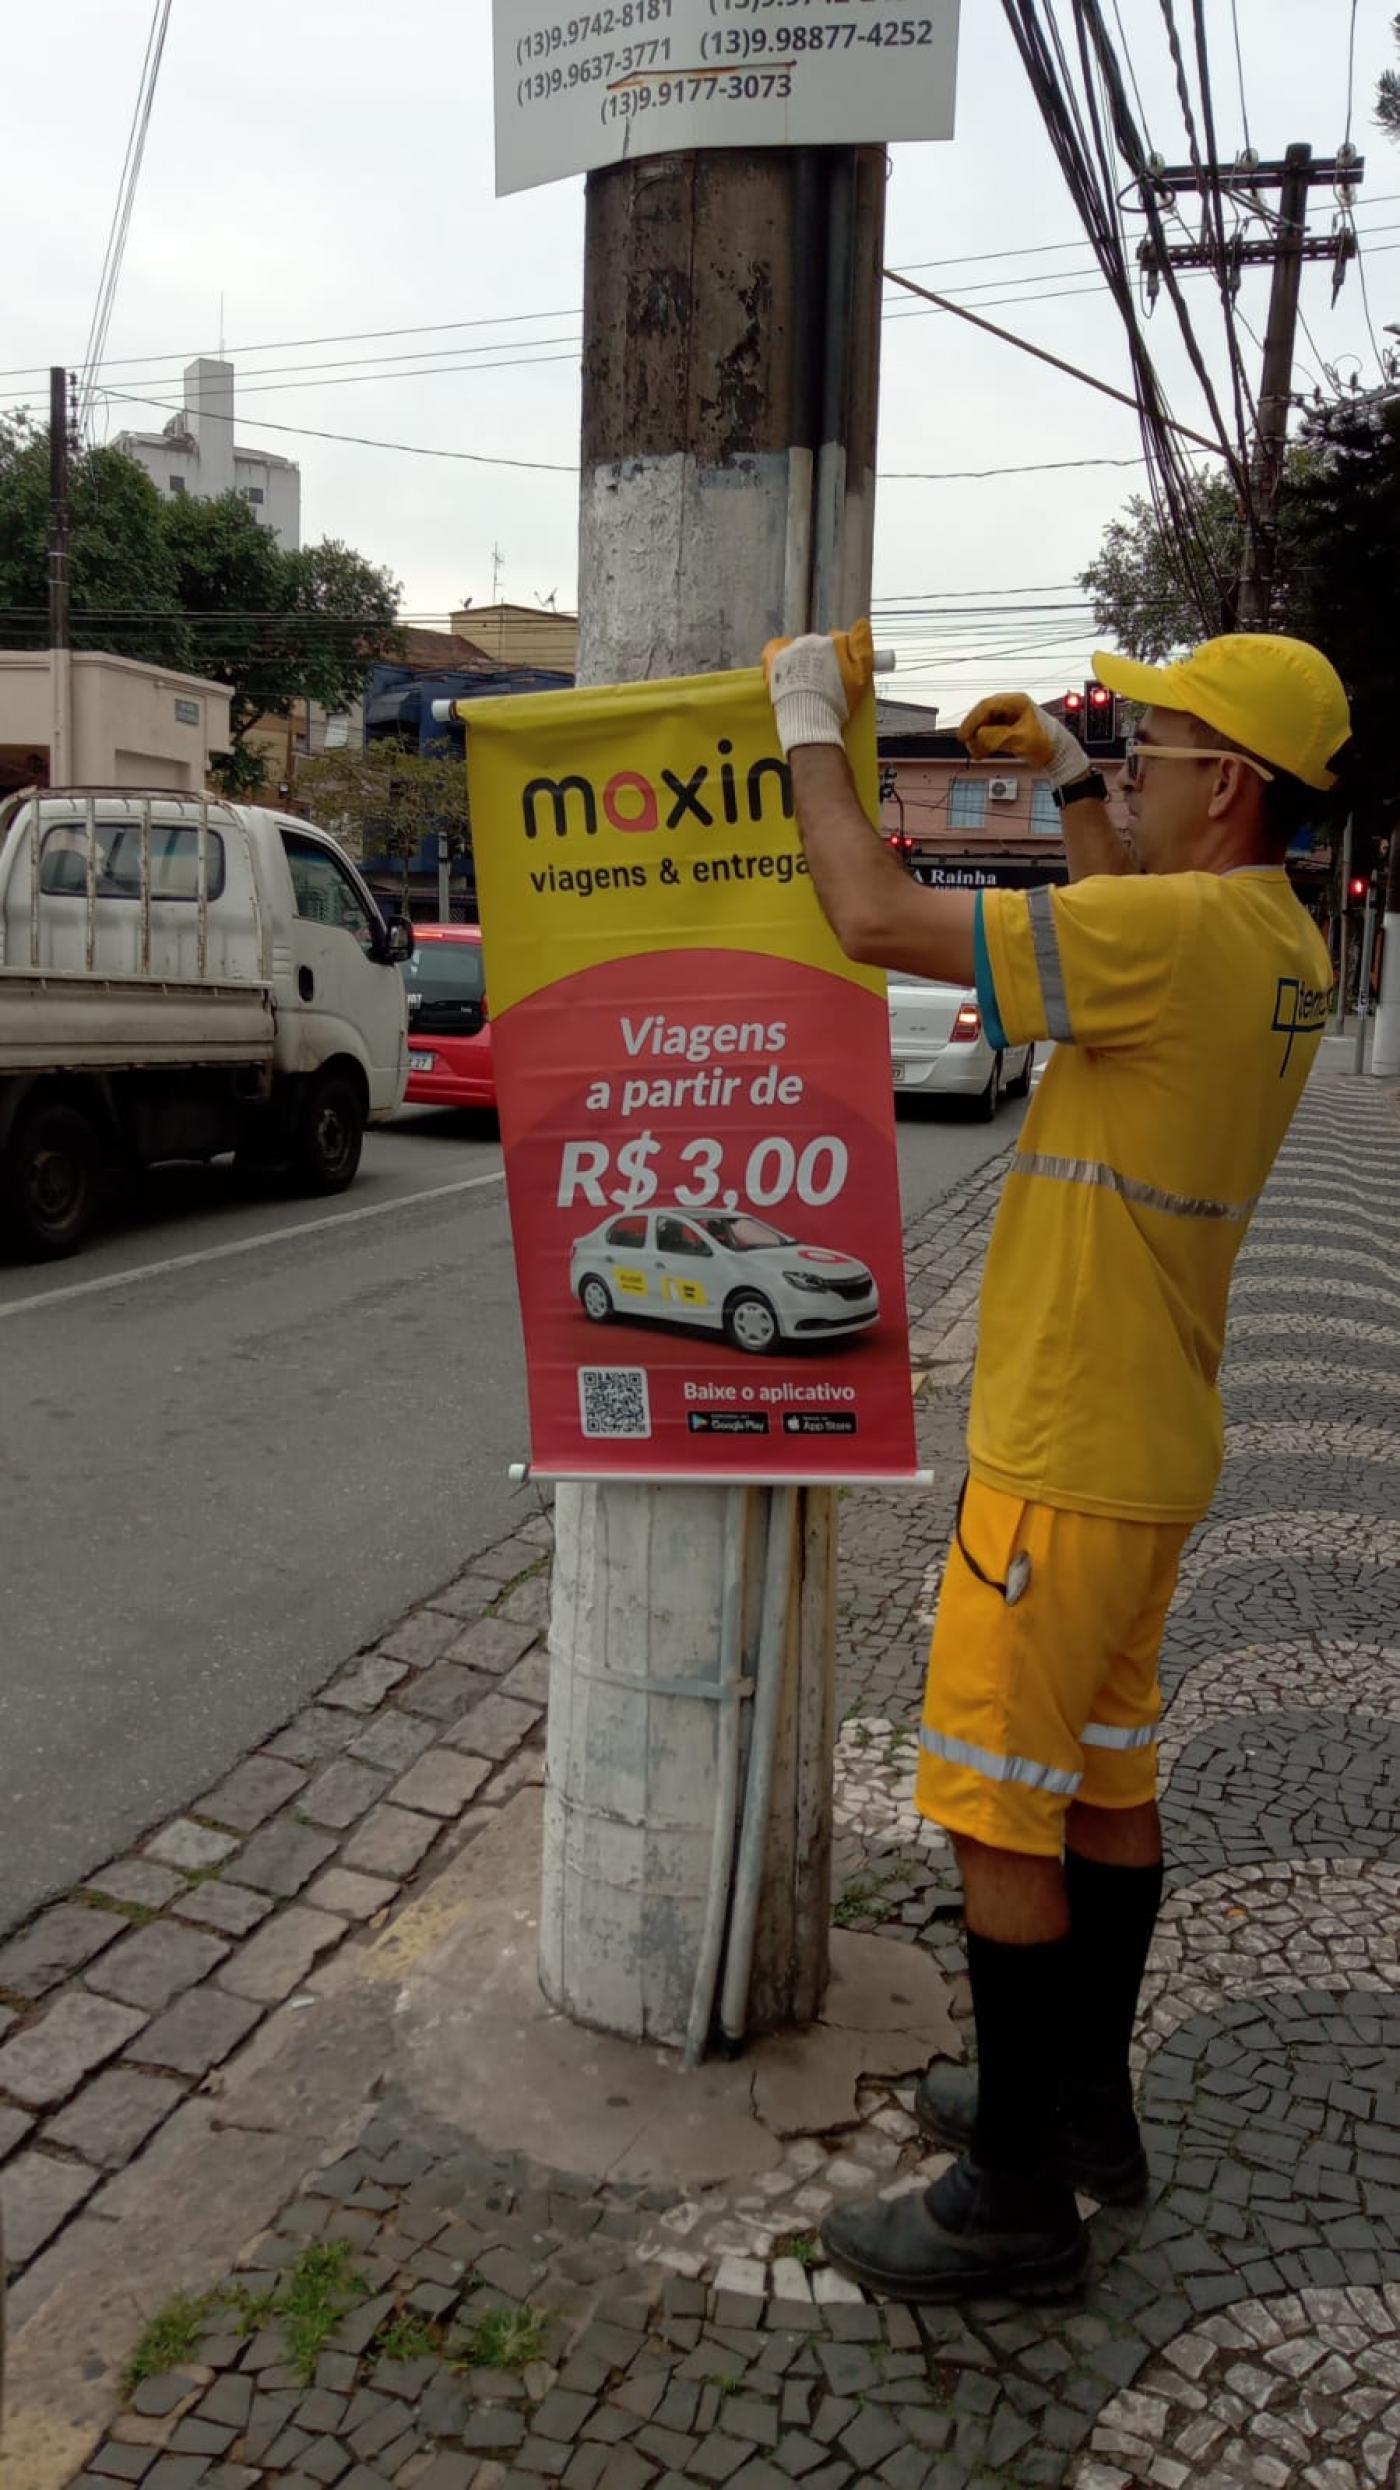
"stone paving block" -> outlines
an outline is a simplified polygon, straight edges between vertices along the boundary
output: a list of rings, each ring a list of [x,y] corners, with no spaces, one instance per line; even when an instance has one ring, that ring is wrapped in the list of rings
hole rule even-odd
[[[273,1907],[270,1898],[232,1883],[204,1879],[173,1904],[172,1915],[187,1924],[207,1926],[231,1938],[239,1938],[251,1933],[269,1914]]]
[[[426,1606],[411,1613],[378,1644],[377,1652],[388,1659],[405,1662],[418,1669],[430,1668],[456,1636],[458,1629],[455,1619]]]
[[[225,2059],[260,2019],[261,2008],[209,1985],[188,1993],[129,2045],[123,2055],[136,2064],[168,2069],[191,2076],[202,2076]]]
[[[123,1933],[126,1924],[120,1915],[82,1904],[63,1904],[44,1912],[20,1934],[0,1949],[0,1989],[34,2002],[86,1964]]]
[[[146,1844],[144,1856],[171,1867],[192,1873],[220,1866],[232,1857],[240,1845],[234,1836],[195,1823],[187,1818],[176,1818]]]
[[[543,1716],[538,1708],[502,1694],[491,1694],[472,1706],[465,1715],[447,1734],[447,1743],[454,1748],[501,1763],[516,1752]]]
[[[109,2439],[92,2459],[92,2468],[105,2480],[131,2482],[139,2482],[155,2461],[156,2449],[125,2445]]]
[[[436,1731],[432,1723],[390,1708],[372,1718],[350,1742],[347,1753],[361,1761],[392,1773],[404,1772],[433,1742]]]
[[[332,1837],[285,1818],[262,1829],[246,1846],[238,1864],[238,1882],[281,1899],[295,1895],[334,1854],[337,1846]]]
[[[506,1696],[542,1709],[548,1704],[550,1668],[547,1648],[542,1643],[529,1652],[501,1679],[500,1691]]]
[[[6,2164],[3,2177],[5,2254],[15,2268],[32,2258],[93,2190],[98,2173],[82,2163],[57,2159],[32,2149],[21,2153]]]
[[[238,2431],[246,2426],[252,2408],[253,2388],[250,2378],[242,2376],[228,2375],[217,2378],[195,2409],[198,2417]]]
[[[383,1877],[403,1878],[411,1873],[442,1828],[439,1820],[400,1809],[387,1802],[381,1803],[359,1826],[341,1853],[343,1866]]]
[[[229,1945],[218,1937],[169,1921],[159,1921],[131,1932],[87,1973],[87,1986],[124,2003],[158,2013],[214,1970],[229,1955]]]
[[[165,2455],[160,2457],[152,2470],[145,2478],[142,2490],[198,2490],[207,2481],[208,2461],[204,2456]]]
[[[446,1819],[456,1817],[474,1799],[490,1776],[490,1765],[480,1758],[437,1750],[423,1756],[393,1788],[392,1799],[395,1805]]]
[[[414,2478],[411,2490],[471,2490],[480,2468],[475,2460],[463,2454],[441,2451],[434,2456],[425,2470]]]
[[[209,2458],[227,2453],[236,2433],[230,2428],[217,2426],[188,2415],[176,2424],[168,2443],[169,2451],[174,2454],[199,2454]]]
[[[306,1772],[288,1760],[257,1753],[244,1761],[193,1807],[194,1815],[241,1832],[251,1832],[287,1803],[305,1786]]]
[[[446,1656],[457,1664],[493,1677],[502,1677],[522,1659],[537,1639],[537,1629],[493,1614],[471,1625],[450,1644]]]
[[[550,1622],[551,1578],[549,1568],[545,1566],[529,1575],[506,1594],[494,1613],[501,1618],[541,1632]]]
[[[35,2122],[31,2116],[16,2109],[0,2106],[0,2163],[13,2152],[26,2135],[32,2130]]]
[[[82,1890],[147,1909],[160,1910],[181,1890],[182,1879],[177,1872],[146,1859],[128,1858],[110,1864],[87,1880]]]
[[[264,2004],[279,2003],[301,1984],[321,1955],[335,1946],[346,1931],[347,1921],[295,1903],[274,1917],[238,1951],[219,1974],[219,1985],[234,1995]]]
[[[325,1871],[306,1892],[306,1902],[317,1910],[348,1920],[365,1922],[395,1901],[399,1889],[397,1883],[334,1866]]]
[[[456,1722],[470,1704],[483,1698],[493,1690],[493,1681],[485,1675],[443,1661],[406,1687],[399,1700],[405,1712],[440,1723]]]
[[[376,1710],[391,1690],[402,1682],[409,1674],[406,1662],[392,1659],[382,1653],[365,1655],[350,1665],[320,1697],[323,1706],[366,1714]]]
[[[28,2108],[43,2109],[61,2104],[83,2079],[116,2055],[148,2021],[143,2012],[106,1999],[74,1993],[58,1998],[38,2022],[11,2035],[0,2047],[0,2089]]]
[[[315,1704],[300,1713],[286,1728],[264,1743],[263,1751],[309,1769],[341,1752],[355,1735],[356,1719],[352,1711]]]
[[[317,1825],[335,1830],[346,1829],[383,1795],[388,1785],[388,1775],[344,1756],[324,1769],[303,1793],[298,1803],[298,1814]]]
[[[184,2097],[184,2087],[169,2079],[115,2069],[99,2075],[44,2129],[44,2141],[81,2155],[82,2159],[103,2169],[121,2168]]]

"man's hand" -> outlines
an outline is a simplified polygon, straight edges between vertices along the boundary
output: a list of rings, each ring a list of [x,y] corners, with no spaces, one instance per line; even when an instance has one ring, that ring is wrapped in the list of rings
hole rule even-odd
[[[780,744],[786,758],[800,744],[842,745],[845,725],[872,685],[874,670],[873,639],[868,621],[860,621],[850,631],[773,641],[766,647],[763,658]]]
[[[1061,790],[1087,775],[1091,767],[1089,757],[1068,728],[1023,694],[996,695],[980,703],[966,718],[957,733],[974,760],[1012,758],[1045,773],[1053,787]]]

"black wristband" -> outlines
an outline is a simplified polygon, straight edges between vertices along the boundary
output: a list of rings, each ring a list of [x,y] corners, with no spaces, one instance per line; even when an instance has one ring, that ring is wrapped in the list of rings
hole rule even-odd
[[[1105,801],[1108,793],[1106,780],[1098,769],[1092,767],[1086,774],[1066,787],[1053,789],[1054,804],[1061,812],[1073,804],[1086,800]]]

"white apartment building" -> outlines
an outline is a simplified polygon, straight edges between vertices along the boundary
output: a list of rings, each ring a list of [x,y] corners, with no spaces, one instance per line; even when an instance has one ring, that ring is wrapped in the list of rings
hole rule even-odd
[[[157,433],[122,432],[112,444],[140,463],[164,496],[186,493],[208,500],[233,491],[248,502],[259,522],[272,532],[285,551],[300,546],[300,472],[298,464],[275,454],[238,445],[235,438],[235,371],[231,361],[202,356],[186,366],[184,407]]]

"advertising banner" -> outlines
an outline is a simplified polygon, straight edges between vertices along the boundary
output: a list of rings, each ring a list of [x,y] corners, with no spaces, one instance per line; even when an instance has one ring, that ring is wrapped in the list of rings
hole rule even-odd
[[[743,149],[944,139],[953,137],[960,0],[724,0],[612,0],[605,7],[572,0],[495,0],[496,188],[501,195],[641,155],[708,147]]]
[[[846,961],[822,915],[805,865],[763,678],[759,671],[465,704],[471,808],[493,1046],[528,1369],[533,1467],[549,1476],[675,1479],[911,1477],[916,1469],[884,975]],[[874,701],[864,702],[849,739],[863,802],[876,815]]]

